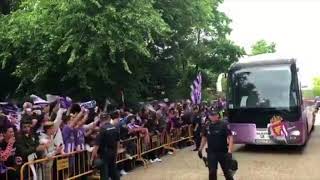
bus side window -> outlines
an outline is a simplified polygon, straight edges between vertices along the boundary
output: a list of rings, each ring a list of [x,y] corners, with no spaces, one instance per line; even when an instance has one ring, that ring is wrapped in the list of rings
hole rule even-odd
[[[246,103],[246,107],[251,107],[255,108],[257,105],[259,101],[259,98],[257,94],[253,93],[251,93],[247,98]]]
[[[240,107],[246,107],[247,105],[248,96],[242,96],[240,104]]]
[[[290,101],[290,106],[296,106],[297,104],[297,93],[296,92],[292,92],[292,95],[290,97],[291,103]]]

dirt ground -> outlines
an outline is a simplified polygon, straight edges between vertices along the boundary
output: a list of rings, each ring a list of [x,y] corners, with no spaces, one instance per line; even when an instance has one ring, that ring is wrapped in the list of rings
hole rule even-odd
[[[234,154],[239,163],[239,168],[235,179],[240,180],[320,180],[320,170],[318,170],[320,163],[320,127],[318,126],[313,133],[308,143],[305,148],[273,146],[236,146],[236,150]],[[151,164],[145,170],[142,166],[131,171],[127,176],[120,178],[124,180],[208,180],[208,171],[205,167],[203,162],[198,158],[195,152],[191,151],[192,147],[190,147],[178,151],[173,155],[162,156],[163,162]],[[219,180],[225,179],[220,171]]]

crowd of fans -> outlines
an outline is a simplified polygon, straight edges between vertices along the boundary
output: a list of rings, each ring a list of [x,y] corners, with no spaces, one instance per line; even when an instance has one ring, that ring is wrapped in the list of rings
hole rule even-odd
[[[46,101],[32,94],[30,102],[24,102],[20,109],[16,104],[8,103],[0,103],[0,179],[5,179],[5,175],[10,179],[17,179],[22,164],[38,159],[47,158],[62,154],[78,151],[92,151],[95,140],[104,122],[100,120],[101,107],[98,107],[94,101],[83,103],[74,103],[70,98],[48,95],[47,94]],[[155,134],[161,134],[165,132],[171,132],[176,128],[186,125],[193,124],[194,128],[196,146],[195,150],[197,150],[200,144],[200,129],[207,116],[206,111],[214,106],[205,103],[200,105],[194,105],[189,100],[173,103],[163,101],[155,101],[142,106],[139,110],[135,111],[128,108],[118,108],[109,113],[112,123],[118,127],[120,132],[120,138],[122,141],[135,136],[143,137],[143,144],[150,144],[150,137]],[[51,179],[53,166],[53,161],[47,161],[42,168],[40,173],[35,167],[31,168],[32,172],[43,179]],[[124,144],[125,156],[131,160],[137,145],[133,142],[129,141]],[[144,157],[152,163],[161,162],[161,160],[158,152],[153,152]],[[121,175],[126,175],[126,163],[120,163],[118,167]],[[222,109],[224,105],[222,100],[220,99],[214,108]]]

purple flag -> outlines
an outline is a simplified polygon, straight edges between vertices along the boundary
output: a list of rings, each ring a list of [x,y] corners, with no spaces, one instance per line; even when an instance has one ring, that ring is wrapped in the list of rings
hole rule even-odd
[[[202,86],[201,88],[202,84],[202,80],[201,73],[199,73],[196,78],[193,82],[191,86],[191,99],[194,105],[195,104],[199,104],[201,103],[201,99],[202,93],[201,95]]]

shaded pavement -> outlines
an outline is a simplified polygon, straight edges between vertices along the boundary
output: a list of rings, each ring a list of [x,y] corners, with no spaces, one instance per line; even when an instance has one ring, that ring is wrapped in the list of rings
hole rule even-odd
[[[318,125],[313,132],[309,141],[304,149],[292,146],[249,146],[237,145],[234,155],[239,163],[239,169],[236,175],[237,180],[320,180],[320,170],[318,170],[320,163],[320,128]],[[163,162],[160,163],[150,164],[147,169],[140,167],[135,169],[126,176],[121,179],[126,180],[208,180],[208,171],[204,166],[203,162],[197,156],[196,152],[191,151],[192,147],[177,151],[175,155],[168,155],[163,157]],[[219,180],[224,179],[220,171]],[[320,118],[317,118],[317,125],[320,121]]]

